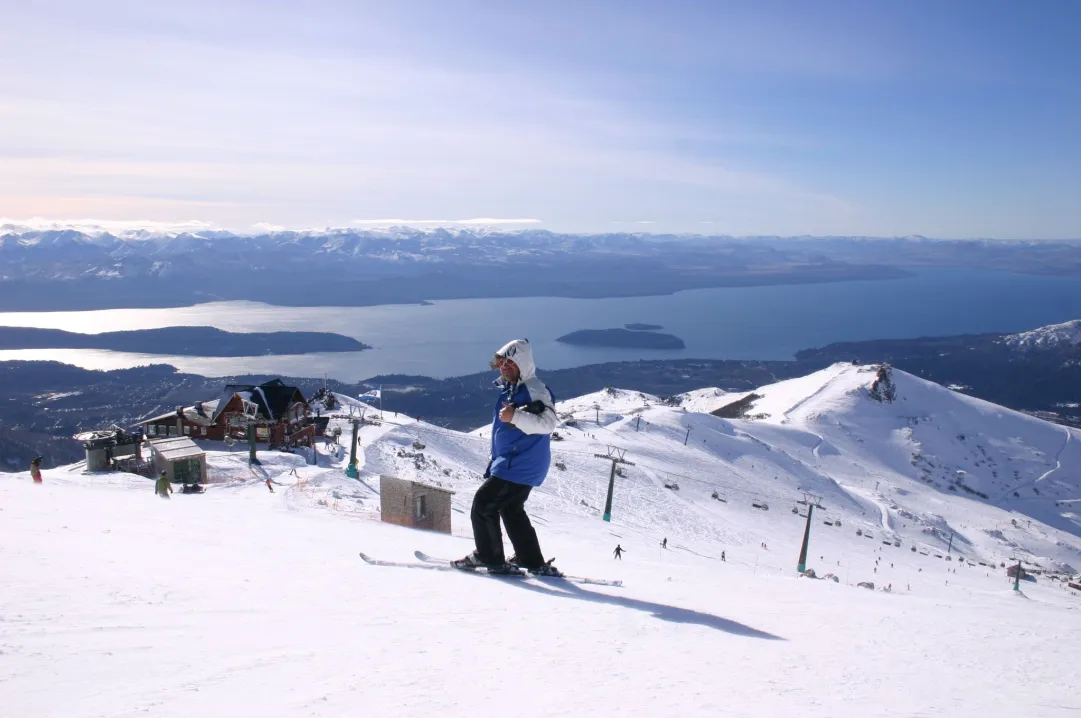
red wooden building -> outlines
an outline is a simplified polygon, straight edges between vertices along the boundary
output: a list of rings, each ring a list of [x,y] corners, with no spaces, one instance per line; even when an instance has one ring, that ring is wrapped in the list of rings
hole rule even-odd
[[[144,420],[141,424],[148,437],[186,436],[216,440],[232,437],[241,440],[246,439],[248,423],[254,424],[257,442],[275,445],[309,445],[315,434],[315,426],[310,417],[310,406],[298,388],[285,385],[279,378],[260,385],[229,384],[225,386],[217,400],[196,403],[189,407],[179,407],[174,411]]]

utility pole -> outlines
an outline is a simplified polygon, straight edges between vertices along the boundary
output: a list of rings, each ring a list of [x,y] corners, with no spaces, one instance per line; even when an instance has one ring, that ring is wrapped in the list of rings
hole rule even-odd
[[[692,427],[688,427],[683,445],[686,446],[689,439],[689,435]]]
[[[636,424],[635,431],[638,433],[641,420],[641,415],[639,414],[636,418]]]
[[[1021,561],[1022,560],[1018,559],[1015,576],[1014,591],[1020,592],[1020,583],[1022,568]]]
[[[608,446],[608,454],[604,455],[598,454],[594,457],[610,460],[612,463],[603,518],[604,521],[610,522],[614,488],[614,481],[618,464],[634,466],[635,464],[626,460],[624,457],[626,453],[624,449],[620,449],[612,446]]]
[[[947,552],[948,556],[949,555],[952,548],[952,543],[954,536],[954,532],[951,531],[951,535],[949,541]]]
[[[595,423],[599,425],[599,409],[600,409],[599,405],[595,405],[596,417]]]
[[[806,563],[812,517],[815,504],[809,504],[806,524],[797,569],[798,573],[802,573],[806,571]]]

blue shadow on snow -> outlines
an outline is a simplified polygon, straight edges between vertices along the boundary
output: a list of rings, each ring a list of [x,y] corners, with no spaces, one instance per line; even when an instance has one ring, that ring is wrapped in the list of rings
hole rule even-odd
[[[508,581],[507,583],[526,590],[554,597],[570,598],[590,602],[617,606],[646,612],[661,620],[676,623],[699,625],[732,634],[746,637],[770,640],[787,640],[781,637],[751,627],[732,620],[693,610],[626,597],[585,590],[577,584],[556,579],[544,579],[545,583],[563,590],[553,590],[522,581]]]

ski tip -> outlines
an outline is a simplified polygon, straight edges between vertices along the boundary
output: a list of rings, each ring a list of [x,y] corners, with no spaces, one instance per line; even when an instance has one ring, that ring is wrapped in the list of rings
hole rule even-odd
[[[421,551],[415,549],[414,555],[417,559],[422,560],[427,560],[428,555]]]

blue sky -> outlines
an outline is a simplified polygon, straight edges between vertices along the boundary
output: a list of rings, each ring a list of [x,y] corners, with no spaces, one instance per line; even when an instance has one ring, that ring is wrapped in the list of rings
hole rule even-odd
[[[1081,4],[1070,0],[907,2],[409,2],[0,2],[0,217],[178,222],[196,220],[241,230],[260,224],[290,227],[369,226],[393,219],[447,223],[482,218],[561,231],[667,231],[711,234],[922,235],[944,237],[1081,238]]]

